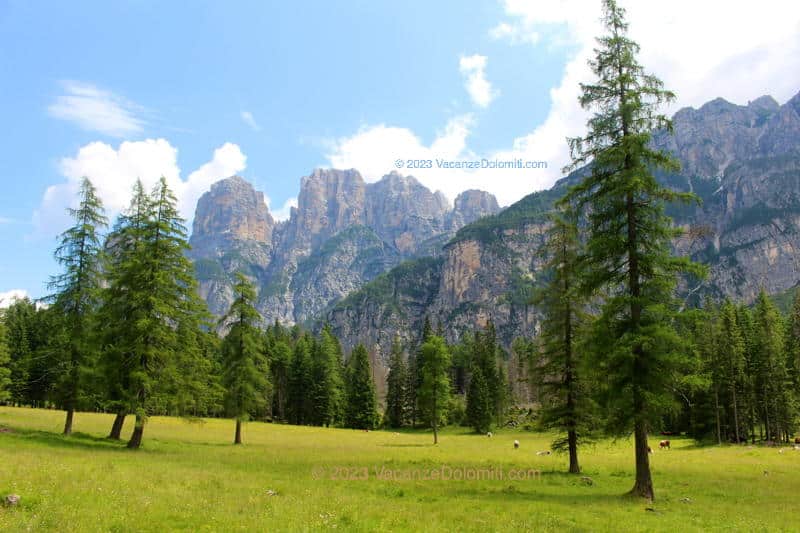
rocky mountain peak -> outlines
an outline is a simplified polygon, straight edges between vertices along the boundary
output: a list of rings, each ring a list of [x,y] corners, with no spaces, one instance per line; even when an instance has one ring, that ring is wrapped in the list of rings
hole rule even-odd
[[[485,191],[471,189],[464,191],[456,197],[452,216],[455,225],[465,225],[483,217],[495,214],[501,210],[494,195]]]
[[[256,191],[251,184],[239,176],[233,176],[217,182],[199,199],[194,218],[191,242],[193,247],[200,248],[210,243],[216,245],[223,241],[237,240],[242,241],[253,241],[261,243],[271,243],[275,222],[265,202],[263,192]]]

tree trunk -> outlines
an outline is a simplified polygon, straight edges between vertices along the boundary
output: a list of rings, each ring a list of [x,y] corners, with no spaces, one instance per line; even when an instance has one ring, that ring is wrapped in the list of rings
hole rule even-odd
[[[733,410],[734,416],[734,423],[736,443],[738,445],[740,442],[739,428],[738,411],[735,383],[732,389]]]
[[[139,449],[141,445],[142,441],[144,427],[145,423],[145,418],[141,415],[137,414],[134,429],[131,437],[127,445],[128,449]]]
[[[234,444],[242,444],[241,431],[241,420],[237,418],[236,420],[235,435]]]
[[[72,431],[74,413],[74,409],[69,408],[66,413],[66,419],[64,428],[63,435],[67,436],[71,435]]]
[[[123,412],[116,414],[108,439],[121,440],[121,434],[124,424],[126,416],[127,415]]]
[[[438,444],[438,414],[436,402],[436,397],[437,391],[435,386],[434,388],[433,410],[432,417],[432,421],[434,436],[434,444]]]
[[[577,445],[577,435],[575,430],[568,430],[568,438],[569,458],[570,462],[569,467],[569,472],[574,474],[580,473],[580,469],[578,460]]]
[[[636,496],[643,497],[651,501],[654,501],[654,495],[653,486],[649,462],[649,455],[647,439],[647,432],[643,421],[636,421],[634,433],[635,441],[636,479],[634,487],[631,489],[630,494]]]

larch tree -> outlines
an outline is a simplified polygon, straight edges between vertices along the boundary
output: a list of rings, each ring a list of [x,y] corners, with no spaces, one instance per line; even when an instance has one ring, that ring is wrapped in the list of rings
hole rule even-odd
[[[561,431],[564,435],[553,442],[553,449],[569,451],[569,473],[579,473],[578,444],[589,428],[590,401],[588,388],[580,370],[581,356],[579,345],[579,333],[587,321],[584,298],[577,289],[579,244],[577,221],[573,212],[568,209],[552,215],[552,223],[543,252],[548,261],[543,271],[547,279],[533,301],[543,313],[540,332],[538,357],[532,366],[531,371],[540,385],[542,408],[540,412],[540,423],[544,429]]]
[[[66,416],[63,434],[69,436],[72,432],[74,414],[81,396],[82,378],[90,353],[95,349],[90,321],[98,306],[101,281],[101,264],[102,244],[100,232],[107,224],[102,204],[92,183],[85,176],[80,184],[78,208],[68,210],[75,224],[61,234],[59,244],[54,255],[63,270],[60,274],[51,278],[47,288],[54,291],[49,298],[55,311],[62,320],[66,345],[64,351],[66,358],[60,366],[58,388]]]
[[[621,433],[634,432],[636,477],[631,494],[652,500],[654,495],[647,440],[648,433],[660,420],[664,410],[673,404],[669,386],[682,341],[673,328],[675,310],[674,291],[677,275],[694,269],[688,259],[673,257],[669,243],[679,233],[665,213],[664,204],[675,201],[691,201],[695,195],[675,192],[660,185],[653,173],[656,169],[675,171],[679,165],[673,157],[650,146],[651,132],[658,129],[671,130],[671,122],[658,111],[659,105],[674,100],[674,94],[664,89],[661,81],[644,70],[637,60],[639,46],[628,37],[624,11],[615,0],[605,0],[603,4],[605,35],[599,38],[594,58],[588,63],[597,78],[593,83],[581,84],[580,104],[586,109],[593,109],[586,136],[569,140],[573,169],[589,163],[590,174],[569,191],[563,202],[575,206],[587,219],[587,242],[581,258],[581,285],[586,292],[602,292],[601,312],[594,328],[594,340],[598,347],[609,390],[611,430]]]
[[[228,311],[219,322],[224,326],[230,328],[221,345],[223,375],[222,380],[225,391],[225,403],[228,413],[234,417],[236,422],[234,444],[242,444],[241,423],[248,420],[252,411],[262,408],[266,403],[267,376],[266,359],[262,351],[262,345],[258,323],[261,317],[255,306],[256,292],[250,281],[242,273],[237,273],[233,289],[234,299]]]
[[[449,378],[450,358],[448,347],[442,337],[431,335],[421,348],[420,352],[424,361],[422,371],[422,383],[418,393],[419,404],[426,418],[430,421],[434,436],[434,444],[438,444],[438,429],[441,420],[446,413],[450,398],[450,382]]]

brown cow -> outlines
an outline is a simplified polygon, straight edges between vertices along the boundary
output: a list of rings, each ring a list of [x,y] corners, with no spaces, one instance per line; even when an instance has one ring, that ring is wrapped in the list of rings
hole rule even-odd
[[[796,445],[797,444],[800,444],[800,437],[795,437],[794,441]]]
[[[659,444],[659,448],[662,449],[667,448],[665,449],[670,449],[670,441],[668,440],[661,440]]]

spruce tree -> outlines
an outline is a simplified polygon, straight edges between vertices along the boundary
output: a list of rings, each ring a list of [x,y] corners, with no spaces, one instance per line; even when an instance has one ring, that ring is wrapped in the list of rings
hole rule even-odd
[[[388,367],[385,418],[389,427],[396,428],[402,427],[406,423],[406,418],[408,375],[408,368],[406,364],[401,343],[399,337],[395,337],[392,344],[391,354]]]
[[[493,418],[493,406],[491,402],[491,397],[488,385],[479,366],[476,366],[472,369],[470,382],[467,390],[466,407],[466,419],[468,424],[478,433],[485,433],[490,430]]]
[[[649,461],[647,436],[672,400],[668,384],[680,351],[680,340],[672,326],[675,309],[673,294],[677,274],[691,269],[689,260],[671,256],[670,240],[679,234],[663,211],[666,202],[693,200],[693,195],[674,192],[660,185],[653,175],[655,169],[677,171],[677,161],[665,153],[650,148],[651,130],[671,128],[669,120],[657,111],[660,104],[674,100],[674,94],[665,90],[661,81],[646,72],[637,60],[639,46],[628,37],[624,11],[615,0],[605,0],[603,21],[607,34],[599,38],[595,58],[589,63],[598,80],[582,86],[581,106],[596,111],[588,122],[588,135],[569,140],[573,169],[590,162],[590,174],[569,192],[565,201],[582,211],[588,221],[586,248],[581,260],[582,285],[586,292],[602,291],[605,296],[596,328],[596,341],[611,395],[611,428],[622,434],[634,430],[636,477],[631,494],[653,500],[654,493]]]
[[[343,383],[341,373],[341,361],[338,350],[338,342],[327,324],[323,329],[318,340],[314,343],[311,369],[312,421],[315,425],[328,426],[335,424],[339,420],[343,393]]]
[[[292,354],[289,371],[287,398],[287,404],[286,408],[289,422],[293,424],[302,425],[311,423],[310,395],[312,386],[311,379],[310,340],[304,337],[300,337],[295,344]]]
[[[102,246],[99,231],[107,225],[101,202],[92,183],[85,176],[81,182],[78,208],[67,210],[76,223],[60,235],[60,242],[54,254],[57,261],[63,269],[62,273],[52,278],[48,285],[54,292],[50,297],[54,311],[60,315],[64,328],[66,344],[64,350],[66,358],[60,366],[59,386],[61,399],[66,415],[63,435],[72,434],[73,418],[82,392],[83,378],[90,355],[95,348],[90,323],[98,305],[101,280],[101,260]]]
[[[580,370],[581,356],[578,339],[580,329],[586,324],[585,301],[577,288],[579,243],[577,223],[573,212],[567,210],[552,216],[552,223],[543,252],[548,259],[543,272],[549,277],[533,301],[544,314],[539,337],[540,349],[538,360],[532,365],[532,371],[541,385],[541,400],[540,423],[544,429],[561,431],[564,435],[552,443],[555,450],[567,450],[569,454],[569,473],[579,473],[578,448],[579,441],[588,429],[589,392]]]
[[[420,352],[424,361],[422,371],[423,379],[418,394],[418,403],[432,426],[434,437],[434,444],[438,444],[438,428],[441,420],[446,413],[450,397],[450,383],[449,379],[450,357],[448,347],[442,337],[431,335],[421,348]]]
[[[371,429],[375,426],[376,404],[375,389],[370,370],[369,356],[365,347],[360,344],[354,348],[347,365],[345,423],[347,428],[362,429]]]
[[[242,273],[237,273],[233,289],[234,300],[225,316],[221,319],[220,324],[231,328],[222,343],[222,362],[223,374],[222,381],[226,391],[225,402],[228,413],[234,417],[236,421],[234,444],[242,444],[241,431],[242,422],[248,420],[251,412],[262,407],[266,402],[267,374],[266,361],[262,349],[258,323],[261,318],[255,307],[256,292],[250,281]]]
[[[732,425],[734,442],[740,443],[740,413],[739,409],[741,400],[737,394],[742,384],[745,365],[745,346],[737,318],[736,307],[727,299],[721,307],[718,319],[716,348],[724,381],[724,389],[728,394],[727,404],[730,413],[728,426]]]

